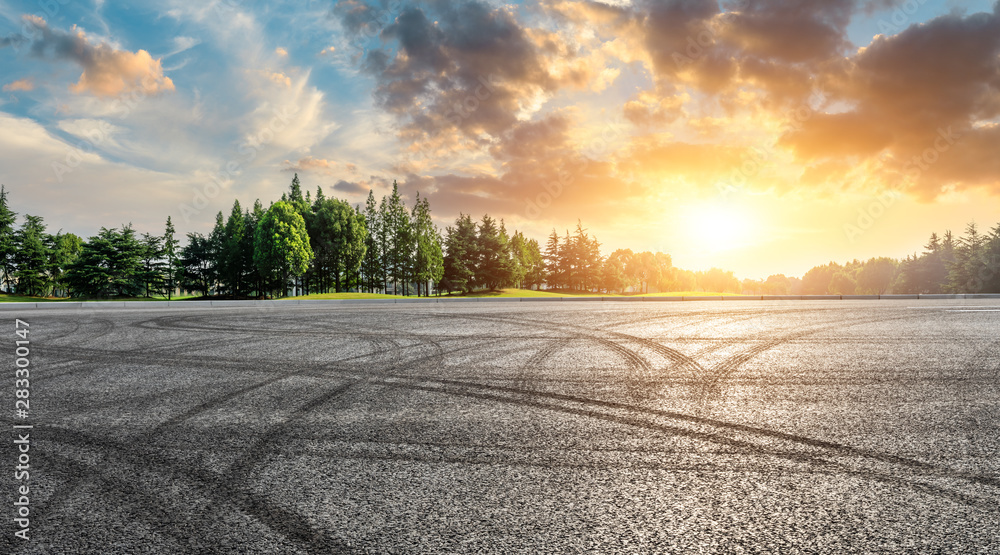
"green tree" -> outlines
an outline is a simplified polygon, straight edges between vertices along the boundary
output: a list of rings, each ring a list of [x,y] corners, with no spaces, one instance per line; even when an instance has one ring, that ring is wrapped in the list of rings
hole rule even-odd
[[[443,255],[439,233],[431,218],[430,207],[427,197],[421,198],[418,192],[411,216],[413,227],[412,231],[415,239],[415,247],[413,273],[417,286],[417,295],[420,296],[422,284],[437,283],[443,277],[444,269]],[[429,296],[429,290],[424,293]]]
[[[834,273],[828,286],[827,293],[837,295],[851,295],[855,294],[857,286],[856,281],[849,272],[843,270],[839,270]]]
[[[49,283],[48,272],[50,252],[45,243],[45,226],[41,217],[29,215],[25,215],[25,220],[15,235],[14,242],[16,250],[14,258],[16,265],[15,277],[17,281],[17,291],[21,294],[36,296],[44,295],[47,291]]]
[[[140,281],[144,286],[145,296],[150,298],[153,291],[157,291],[162,289],[166,280],[167,266],[163,259],[165,253],[162,242],[162,238],[145,232],[141,237],[139,250],[142,269],[139,275]]]
[[[399,193],[398,185],[394,180],[392,193],[388,200],[383,200],[384,209],[382,216],[382,232],[386,241],[384,249],[385,258],[384,263],[390,280],[397,286],[403,285],[403,294],[407,293],[407,284],[412,274],[413,260],[413,254],[415,250],[415,242],[409,213]]]
[[[196,232],[187,233],[188,242],[181,252],[180,263],[183,269],[181,286],[188,291],[199,293],[203,296],[210,295],[216,282],[217,274],[215,250],[212,239]]]
[[[321,288],[325,279],[332,279],[335,291],[341,292],[354,286],[356,281],[355,276],[365,255],[366,241],[368,237],[364,216],[351,207],[346,201],[330,198],[325,198],[315,204],[316,210],[309,229],[309,233],[312,249],[315,254],[315,266],[319,275]]]
[[[485,214],[478,227],[478,233],[475,244],[475,255],[476,259],[474,283],[491,290],[501,289],[508,277],[509,263],[507,259],[508,251],[504,236],[500,232],[495,220]]]
[[[975,223],[971,222],[967,225],[965,233],[954,250],[954,256],[949,266],[948,285],[948,290],[953,293],[979,293],[984,285],[984,278],[987,273],[985,266],[985,259],[988,237],[982,234]]]
[[[17,214],[9,209],[5,187],[0,184],[0,270],[6,291],[10,292],[12,282],[14,275],[16,247],[15,238],[15,226]]]
[[[381,290],[385,283],[385,270],[382,264],[383,258],[382,248],[384,244],[380,239],[382,235],[382,225],[380,215],[373,191],[369,190],[364,213],[367,232],[365,247],[365,256],[362,262],[362,273],[364,277],[365,286],[370,293],[376,293]]]
[[[616,291],[624,293],[627,288],[632,285],[632,280],[630,276],[629,269],[634,263],[634,253],[629,249],[618,249],[611,253],[603,263],[601,270],[601,285],[604,290],[610,293]]]
[[[545,264],[538,241],[534,239],[528,239],[526,242],[526,257],[523,262],[525,265],[524,286],[529,289],[539,289],[546,279]]]
[[[891,258],[879,257],[868,260],[858,273],[856,280],[858,288],[866,294],[886,294],[896,277],[898,263]]]
[[[79,257],[68,269],[66,278],[73,296],[96,297],[124,296],[131,297],[139,296],[142,291],[140,274],[142,270],[141,255],[141,246],[132,227],[128,225],[118,229],[101,228],[98,235],[90,237],[84,244]]]
[[[531,255],[527,241],[521,233],[515,230],[508,243],[510,266],[510,273],[509,277],[511,285],[520,289],[524,289],[526,277],[531,263],[530,259]]]
[[[182,274],[183,268],[179,261],[179,253],[178,249],[180,242],[175,238],[176,230],[169,215],[166,221],[162,243],[163,249],[163,255],[166,262],[164,288],[167,294],[168,300],[170,300],[176,287],[178,276]]]
[[[290,203],[279,201],[271,206],[264,215],[255,232],[255,247],[254,262],[273,290],[277,289],[283,296],[287,295],[288,281],[290,277],[302,275],[308,268],[314,257],[304,220]]]
[[[802,293],[806,295],[823,295],[828,293],[833,276],[839,271],[843,270],[842,266],[834,262],[828,264],[811,268],[803,277],[802,282]]]
[[[563,246],[560,242],[559,236],[554,228],[548,238],[544,255],[544,259],[546,280],[546,285],[548,289],[557,289],[564,285],[565,281],[564,276],[564,271],[560,263]]]
[[[255,250],[255,232],[264,216],[264,210],[259,199],[254,202],[253,210],[244,212],[245,230],[240,246],[242,266],[247,270],[246,280],[248,284],[247,288],[252,291],[258,296],[264,296],[266,289],[264,278],[254,260]]]
[[[238,297],[246,295],[246,280],[249,270],[244,252],[244,248],[247,222],[242,207],[236,199],[222,231],[220,244],[221,252],[219,257],[220,263],[219,279],[222,286],[231,296]]]
[[[659,282],[661,276],[660,267],[654,254],[648,251],[637,253],[633,258],[634,278],[639,287],[639,291],[648,293],[650,284]]]
[[[78,258],[82,251],[83,242],[81,238],[71,233],[64,234],[60,232],[51,237],[51,242],[49,264],[49,272],[54,287],[53,296],[69,296],[68,285],[66,278],[66,273],[71,266]]]
[[[476,225],[468,214],[460,214],[453,227],[449,226],[446,230],[444,269],[440,287],[448,292],[455,291],[471,292],[475,273],[477,241],[476,232]]]

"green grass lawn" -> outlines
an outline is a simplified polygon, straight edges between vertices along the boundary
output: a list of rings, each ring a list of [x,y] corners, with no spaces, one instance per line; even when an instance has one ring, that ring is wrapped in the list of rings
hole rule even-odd
[[[455,293],[451,295],[444,295],[440,298],[481,297],[523,297],[527,298],[544,297],[569,297],[592,296],[603,296],[599,294],[587,292],[569,292],[547,291],[540,291],[509,288],[498,291],[475,291],[469,294],[461,294]]]
[[[286,298],[291,299],[314,299],[318,300],[335,299],[344,299],[348,300],[359,299],[389,299],[404,298],[406,297],[395,295],[376,294],[355,292],[344,292],[340,293],[333,293],[313,294]]]
[[[447,299],[452,298],[486,297],[511,298],[563,297],[567,298],[580,297],[591,297],[648,296],[652,297],[677,296],[742,296],[729,293],[689,292],[656,293],[648,294],[627,294],[623,295],[573,291],[539,291],[508,288],[498,291],[477,291],[464,295],[456,293],[435,298]],[[167,297],[98,299],[35,297],[0,293],[0,302],[65,302],[124,301],[166,301]],[[303,296],[289,297],[289,299],[343,299],[347,300],[362,299],[387,299],[416,298],[396,295],[345,292],[341,293],[312,294]],[[207,298],[192,296],[175,296],[170,300],[198,300]]]
[[[646,296],[655,297],[668,296],[742,296],[729,293],[691,292],[678,292],[643,294],[634,293],[620,294],[615,294],[573,291],[539,291],[508,288],[498,291],[477,291],[467,295],[453,294],[452,297],[522,297],[526,298],[541,297],[619,297]],[[448,298],[447,295],[441,298]]]
[[[58,302],[68,300],[61,298],[55,298],[49,297],[45,298],[41,297],[34,297],[12,294],[0,293],[0,302]]]
[[[59,297],[38,297],[13,294],[0,293],[0,302],[29,302],[33,303],[42,302],[77,302],[122,301],[167,301],[167,297],[123,297],[106,299],[100,298],[79,298],[69,297],[65,298]],[[193,296],[175,296],[170,300],[183,300],[197,298]]]
[[[696,292],[689,291],[685,292],[656,293],[636,295],[636,296],[655,297],[673,297],[677,296],[690,297],[727,296],[725,297],[740,296],[745,296],[732,293],[706,292]]]

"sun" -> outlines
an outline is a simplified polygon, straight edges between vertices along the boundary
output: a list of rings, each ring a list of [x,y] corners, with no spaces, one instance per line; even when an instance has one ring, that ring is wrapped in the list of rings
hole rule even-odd
[[[757,230],[757,226],[751,214],[739,205],[730,203],[723,204],[704,204],[690,206],[684,213],[686,239],[693,246],[705,252],[722,252],[753,243]]]

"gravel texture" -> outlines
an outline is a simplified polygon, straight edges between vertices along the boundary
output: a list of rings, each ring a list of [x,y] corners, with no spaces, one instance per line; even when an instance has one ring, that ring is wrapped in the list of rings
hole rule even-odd
[[[15,446],[4,449],[2,553],[581,553],[701,553],[1000,552],[1000,301],[919,301],[465,304],[461,303],[134,310],[54,309],[1,312],[31,323],[31,418],[7,425],[31,423],[30,541],[13,536]],[[13,408],[13,335],[10,331],[4,399]]]

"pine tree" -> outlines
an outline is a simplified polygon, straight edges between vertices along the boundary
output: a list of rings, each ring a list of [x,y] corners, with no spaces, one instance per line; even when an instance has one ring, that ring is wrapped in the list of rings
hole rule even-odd
[[[220,210],[216,216],[215,224],[209,237],[209,241],[211,268],[211,286],[216,294],[224,294],[222,280],[228,274],[229,270],[226,266],[227,260],[225,255],[226,237],[225,220],[222,212]]]
[[[544,256],[547,289],[559,289],[564,283],[564,274],[560,264],[562,247],[559,237],[554,227],[548,239]]]
[[[264,282],[264,277],[254,260],[255,246],[255,232],[264,215],[264,211],[261,203],[258,198],[254,203],[253,212],[249,211],[244,212],[245,230],[240,246],[242,266],[247,269],[247,277],[248,289],[253,291],[259,297],[265,296],[266,288]]]
[[[14,240],[16,250],[14,258],[17,268],[14,275],[17,281],[17,291],[21,294],[33,296],[39,296],[44,295],[48,287],[48,267],[50,252],[45,243],[45,226],[41,217],[29,215],[25,215],[25,220],[20,229],[16,232]]]
[[[141,280],[144,286],[145,297],[152,297],[152,292],[162,289],[165,279],[165,273],[166,265],[163,261],[164,251],[161,237],[144,232],[140,241],[140,258],[142,263]]]
[[[166,277],[164,285],[167,293],[168,300],[170,300],[175,289],[178,275],[182,272],[179,262],[179,253],[178,248],[180,243],[175,237],[176,230],[169,215],[165,225],[165,231],[162,242],[164,257],[166,261]]]
[[[398,185],[394,180],[392,193],[387,201],[382,201],[385,208],[383,218],[383,233],[387,241],[385,251],[386,255],[385,264],[389,277],[396,286],[403,285],[405,295],[407,291],[407,283],[412,273],[414,242],[413,234],[409,214],[398,191]]]
[[[225,224],[221,246],[220,261],[222,262],[220,280],[230,295],[237,297],[245,295],[245,279],[248,272],[243,251],[246,231],[246,222],[243,210],[238,200],[235,200],[231,212]]]
[[[429,202],[426,197],[421,199],[418,193],[412,212],[413,232],[415,239],[414,270],[413,274],[417,284],[417,296],[421,295],[421,284],[432,282],[436,283],[442,278],[444,270],[443,263],[443,254],[438,231],[431,218]],[[425,295],[429,296],[429,291],[425,291]]]
[[[362,263],[362,272],[364,276],[365,286],[370,293],[377,293],[384,281],[382,277],[384,271],[382,265],[382,244],[380,240],[382,233],[382,226],[377,205],[373,191],[369,190],[364,213],[367,234],[365,243],[366,253]]]
[[[0,184],[0,270],[5,289],[9,293],[11,289],[11,283],[13,278],[15,263],[14,258],[16,253],[15,236],[15,225],[17,214],[9,209],[5,187]]]
[[[476,234],[476,225],[469,215],[461,214],[453,227],[449,226],[446,230],[444,269],[440,287],[450,292],[455,291],[471,292],[475,275],[477,239]]]
[[[499,289],[503,284],[505,277],[507,247],[502,238],[495,221],[489,215],[485,215],[479,224],[475,250],[476,258],[474,284],[493,290]]]

